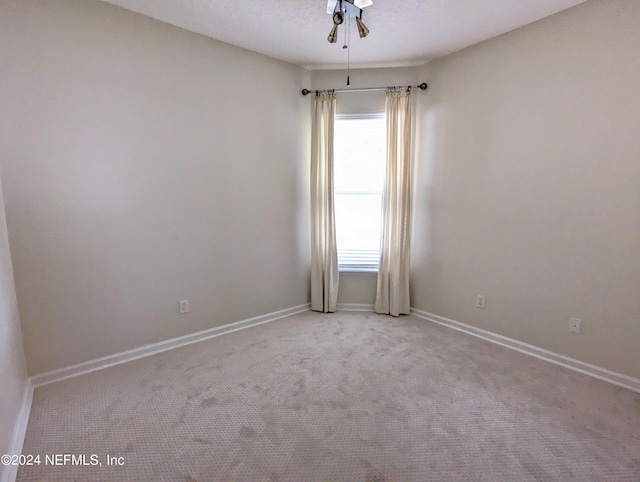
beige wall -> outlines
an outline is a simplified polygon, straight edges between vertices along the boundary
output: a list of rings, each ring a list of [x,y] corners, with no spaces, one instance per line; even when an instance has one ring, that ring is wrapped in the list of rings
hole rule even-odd
[[[640,2],[633,0],[592,1],[429,64],[422,70],[431,87],[419,106],[420,134],[414,240],[412,306],[486,329],[634,377],[640,377],[640,91],[637,84],[640,77]],[[568,333],[571,316],[583,318],[583,334]],[[477,293],[487,295],[487,310],[474,308]]]
[[[11,442],[14,429],[22,404],[27,384],[27,380],[20,323],[18,313],[11,260],[10,255],[5,210],[2,194],[2,188],[0,185],[0,381],[1,385],[0,394],[0,454],[4,454],[9,452]],[[2,477],[4,467],[0,466],[0,480]]]
[[[333,88],[338,89],[385,86],[394,85],[415,85],[422,82],[419,69],[414,67],[398,68],[360,69],[351,71],[350,75],[351,85],[346,87],[347,70],[324,70],[311,72],[313,89],[322,89]],[[348,303],[373,305],[375,301],[377,273],[358,273],[340,272],[340,278],[338,300],[339,304]],[[385,112],[385,95],[383,91],[377,92],[337,93],[336,109],[338,114],[356,114]],[[415,99],[421,96],[422,91],[418,91],[413,94]]]
[[[298,93],[310,84],[309,72],[94,0],[1,0],[0,5],[0,153],[13,262],[30,375],[308,302],[309,268],[308,205],[309,101]],[[191,314],[178,315],[179,299],[190,299]]]

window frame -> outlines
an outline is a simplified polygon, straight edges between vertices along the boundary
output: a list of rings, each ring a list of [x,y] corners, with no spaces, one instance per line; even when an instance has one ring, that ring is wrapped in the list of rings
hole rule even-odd
[[[342,120],[356,120],[379,119],[386,119],[386,114],[383,110],[383,112],[346,114],[336,114],[334,120],[336,121],[334,125],[337,125],[337,121]],[[338,262],[338,269],[339,273],[346,273],[366,275],[377,274],[379,271],[379,263],[380,259],[378,257],[378,263],[376,267],[371,266],[357,267],[359,266],[348,265],[341,267]],[[371,192],[361,191],[343,191],[338,194],[369,195],[384,195],[384,182],[380,191]],[[378,254],[381,255],[381,238],[378,250]],[[382,210],[380,213],[380,221],[382,224]],[[339,193],[334,190],[334,196]],[[386,163],[386,152],[385,154],[385,165]],[[386,165],[385,167],[385,177],[386,175]]]

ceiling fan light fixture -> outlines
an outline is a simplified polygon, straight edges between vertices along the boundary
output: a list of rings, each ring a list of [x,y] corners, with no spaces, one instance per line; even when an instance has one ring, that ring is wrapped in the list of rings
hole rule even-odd
[[[344,21],[344,16],[343,12],[338,10],[339,11],[334,12],[333,15],[333,21],[336,26],[342,24]]]
[[[338,32],[338,24],[334,25],[330,32],[330,33],[327,38],[328,42],[331,43],[335,43],[337,42]]]
[[[360,16],[355,18],[357,24],[358,32],[360,38],[364,38],[369,35],[370,32],[362,20]]]

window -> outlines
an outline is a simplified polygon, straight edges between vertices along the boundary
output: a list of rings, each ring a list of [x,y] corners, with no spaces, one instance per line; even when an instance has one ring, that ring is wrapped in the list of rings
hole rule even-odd
[[[334,189],[337,248],[339,271],[377,271],[379,266],[382,216],[381,207],[386,165],[386,123],[384,113],[367,115],[340,115],[336,117],[334,133]]]

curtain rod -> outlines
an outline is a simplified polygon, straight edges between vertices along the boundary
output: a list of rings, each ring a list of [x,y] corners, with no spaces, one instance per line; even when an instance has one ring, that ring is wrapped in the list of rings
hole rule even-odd
[[[369,88],[340,89],[323,89],[325,90],[329,90],[335,93],[362,92],[369,91],[381,91],[385,90],[390,87],[371,87]],[[418,88],[423,91],[427,89],[428,85],[424,82],[414,86],[410,85],[406,86],[399,86],[399,88],[405,88],[409,90],[413,87]],[[305,88],[301,92],[304,97],[311,93],[315,93],[316,95],[322,90],[317,90],[313,91]]]

